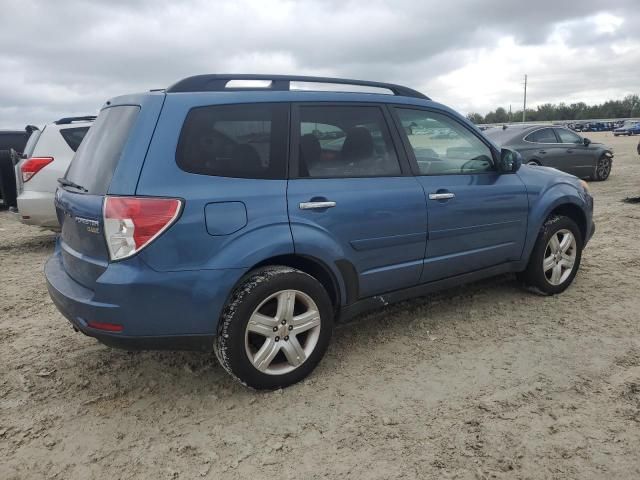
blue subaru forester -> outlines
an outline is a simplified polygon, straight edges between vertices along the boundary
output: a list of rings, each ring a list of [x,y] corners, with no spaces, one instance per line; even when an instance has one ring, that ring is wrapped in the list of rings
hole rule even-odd
[[[582,250],[594,231],[592,199],[583,181],[550,168],[522,166],[518,153],[498,149],[462,116],[411,89],[391,84],[327,78],[253,75],[204,75],[186,78],[165,90],[119,97],[106,102],[56,192],[56,207],[62,230],[55,252],[44,267],[52,301],[78,330],[106,344],[125,348],[213,349],[224,368],[242,383],[261,390],[287,386],[309,375],[326,351],[334,323],[379,306],[497,274],[516,272],[520,280],[546,294],[560,293],[570,285],[579,267]]]

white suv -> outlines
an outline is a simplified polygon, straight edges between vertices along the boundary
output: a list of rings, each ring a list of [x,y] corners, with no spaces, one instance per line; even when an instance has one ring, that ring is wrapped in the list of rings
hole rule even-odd
[[[58,179],[64,176],[76,151],[95,118],[94,116],[64,118],[45,126],[42,131],[37,130],[33,132],[27,143],[23,157],[16,167],[17,193],[17,212],[20,219],[23,223],[49,228],[58,229],[59,225],[54,205],[54,197],[58,184]]]

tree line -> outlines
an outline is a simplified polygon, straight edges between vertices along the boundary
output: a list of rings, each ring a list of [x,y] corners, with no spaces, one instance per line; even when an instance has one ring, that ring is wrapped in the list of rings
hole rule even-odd
[[[640,97],[636,94],[625,96],[622,100],[609,100],[599,105],[588,105],[583,102],[569,104],[561,103],[557,104],[547,103],[540,105],[535,109],[526,109],[526,121],[547,121],[600,119],[617,118],[640,117]],[[476,124],[483,124],[517,122],[522,121],[522,109],[514,112],[509,112],[501,107],[484,115],[474,112],[467,114],[467,118]]]

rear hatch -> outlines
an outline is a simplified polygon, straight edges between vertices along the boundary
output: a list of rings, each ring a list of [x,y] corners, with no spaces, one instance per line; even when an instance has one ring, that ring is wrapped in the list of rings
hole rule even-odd
[[[89,288],[93,288],[96,280],[104,271],[108,265],[109,255],[103,232],[103,203],[115,172],[122,157],[141,109],[139,105],[114,105],[103,109],[80,145],[59,189],[56,193],[56,209],[61,228],[60,245],[63,263],[67,274],[79,283]]]

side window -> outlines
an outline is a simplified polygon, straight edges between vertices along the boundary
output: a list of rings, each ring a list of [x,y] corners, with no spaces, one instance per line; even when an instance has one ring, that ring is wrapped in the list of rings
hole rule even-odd
[[[378,107],[326,106],[300,106],[299,174],[300,177],[317,177],[324,178],[347,177],[395,176],[401,175],[399,163],[382,111]]]
[[[179,167],[187,172],[215,176],[269,179],[285,179],[286,175],[288,104],[244,104],[236,105],[209,106],[193,108],[186,117],[180,136],[176,153],[176,161]]]
[[[561,143],[574,144],[582,144],[582,138],[576,134],[566,129],[560,128],[556,128],[555,130],[559,137]]]
[[[402,108],[396,108],[401,124],[415,155],[420,175],[469,174],[488,172],[494,170],[492,155],[490,148],[468,129],[447,116],[433,112]]]
[[[89,129],[89,127],[77,127],[75,128],[69,128],[60,130],[60,133],[64,139],[71,149],[75,152],[80,145],[84,137]]]
[[[549,128],[542,128],[544,129],[537,130],[531,133],[525,137],[526,141],[537,143],[559,143],[553,131],[553,129]]]

